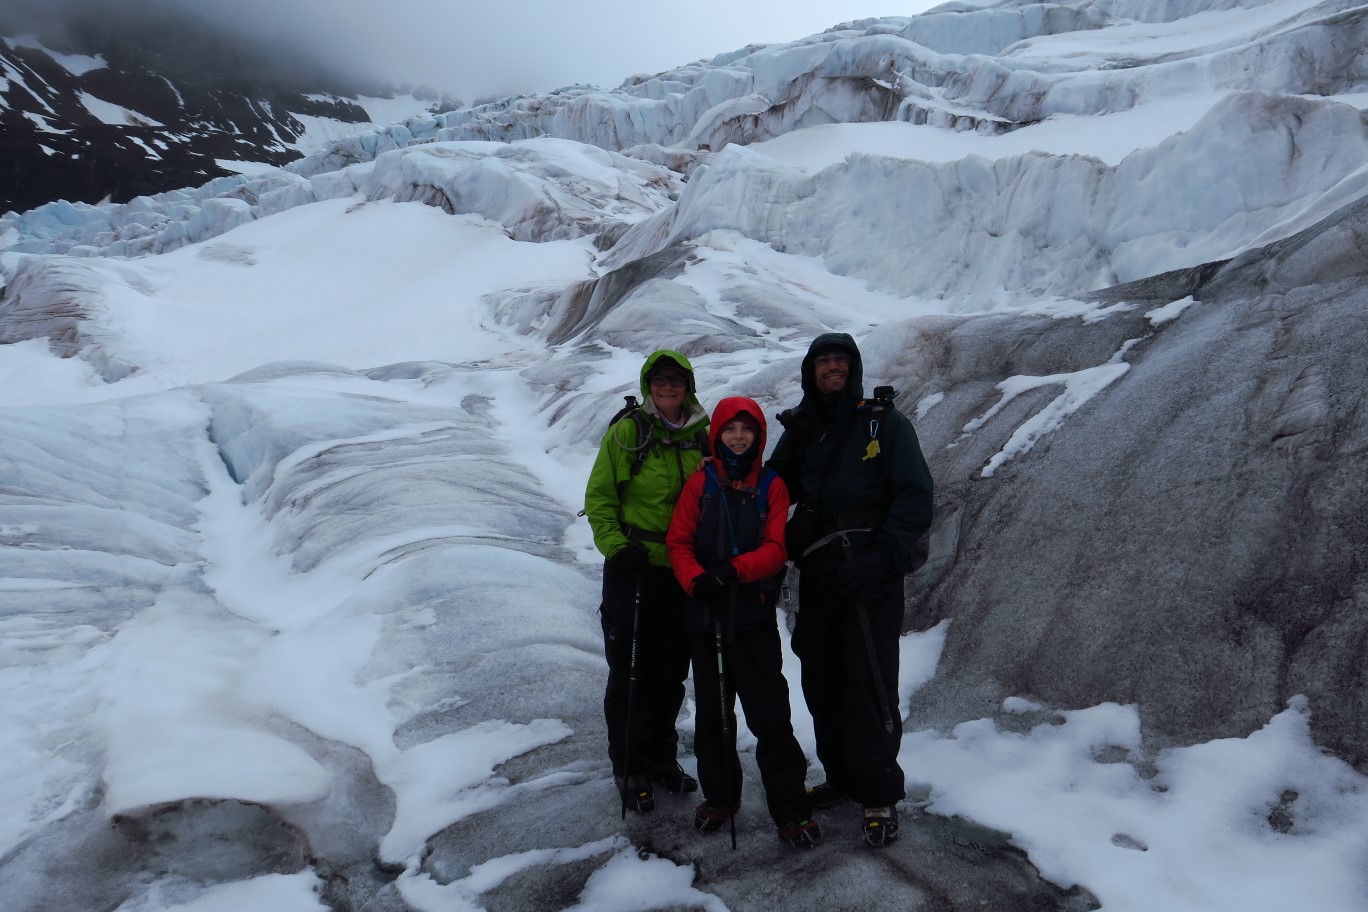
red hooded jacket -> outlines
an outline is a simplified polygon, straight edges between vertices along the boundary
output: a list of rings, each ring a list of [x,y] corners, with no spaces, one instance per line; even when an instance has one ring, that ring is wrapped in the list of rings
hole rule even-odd
[[[692,595],[693,580],[706,569],[695,556],[695,546],[707,468],[710,464],[723,485],[735,481],[758,488],[766,442],[766,422],[762,411],[754,400],[744,397],[727,397],[718,403],[711,418],[712,452],[719,453],[723,447],[719,436],[726,425],[744,412],[758,424],[759,430],[754,462],[744,479],[728,479],[726,466],[722,459],[715,457],[707,461],[687,480],[675,507],[666,539],[666,546],[675,576],[686,592]],[[790,504],[790,496],[782,479],[776,477],[770,484],[767,493],[768,508],[761,542],[757,548],[731,558],[739,583],[754,583],[773,577],[782,569],[787,557],[784,532]]]

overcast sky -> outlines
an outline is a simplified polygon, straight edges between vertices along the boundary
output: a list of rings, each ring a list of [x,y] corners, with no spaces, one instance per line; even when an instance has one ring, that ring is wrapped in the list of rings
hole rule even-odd
[[[913,15],[936,4],[937,0],[691,0],[679,4],[644,0],[414,0],[236,0],[231,5],[207,0],[183,0],[188,6],[218,10],[236,22],[257,21],[278,36],[291,35],[329,55],[347,56],[391,79],[425,82],[469,101],[485,96],[549,90],[581,81],[610,89],[635,73],[654,73],[754,43],[788,42],[855,18]]]

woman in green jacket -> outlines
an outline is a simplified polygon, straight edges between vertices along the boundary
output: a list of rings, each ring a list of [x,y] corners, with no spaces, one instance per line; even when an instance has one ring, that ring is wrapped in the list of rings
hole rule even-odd
[[[641,407],[611,425],[603,439],[586,487],[585,508],[597,547],[605,556],[601,618],[609,671],[604,704],[614,778],[625,807],[644,812],[654,808],[653,783],[676,792],[695,792],[698,783],[678,765],[676,720],[684,698],[689,661],[688,642],[682,623],[683,593],[672,572],[664,544],[675,504],[684,484],[706,455],[708,416],[696,397],[692,366],[682,354],[664,349],[648,356],[640,372]]]

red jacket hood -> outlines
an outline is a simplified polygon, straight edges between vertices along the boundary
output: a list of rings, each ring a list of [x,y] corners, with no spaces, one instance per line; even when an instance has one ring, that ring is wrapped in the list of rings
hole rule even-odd
[[[721,400],[715,408],[710,423],[712,452],[717,455],[721,450],[720,434],[725,425],[744,412],[758,424],[759,429],[755,462],[757,466],[763,461],[767,436],[767,427],[763,412],[754,400],[746,397],[728,397]]]

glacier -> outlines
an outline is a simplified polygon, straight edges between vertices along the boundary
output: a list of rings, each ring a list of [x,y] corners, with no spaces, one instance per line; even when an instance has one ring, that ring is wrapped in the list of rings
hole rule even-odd
[[[13,909],[211,910],[790,909],[1359,910],[1368,902],[1368,687],[1363,680],[1368,352],[1368,11],[1344,0],[1082,0],[1048,4],[952,2],[915,17],[860,20],[790,44],[745,48],[616,87],[518,96],[344,138],[290,166],[112,205],[60,202],[0,217],[0,671],[9,700],[0,715],[0,892]],[[822,847],[797,855],[773,839],[750,762],[736,852],[691,831],[686,800],[663,796],[656,814],[620,820],[603,748],[596,550],[577,510],[597,441],[649,350],[669,346],[693,359],[703,400],[747,394],[772,414],[796,401],[798,364],[812,336],[834,329],[859,339],[872,384],[891,382],[918,432],[939,487],[929,563],[909,579],[902,688],[908,797],[903,841],[877,858],[859,847],[855,817],[830,811]],[[796,731],[811,757],[810,722],[794,687]]]

